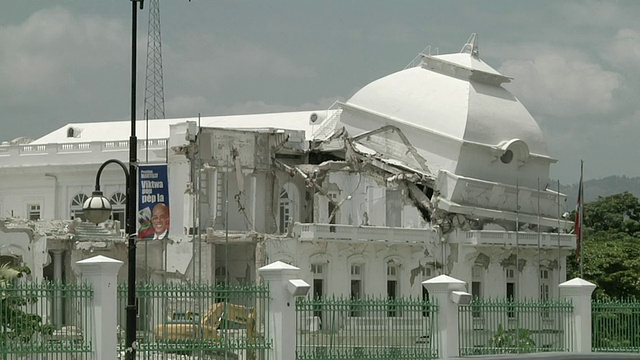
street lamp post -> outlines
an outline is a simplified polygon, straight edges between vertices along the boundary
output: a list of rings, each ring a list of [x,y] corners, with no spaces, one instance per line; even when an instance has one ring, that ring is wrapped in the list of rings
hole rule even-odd
[[[115,163],[121,166],[125,173],[127,184],[126,206],[127,212],[126,230],[128,238],[128,283],[126,313],[126,344],[125,360],[134,360],[136,348],[136,316],[137,312],[135,282],[136,284],[136,242],[137,234],[136,217],[137,185],[137,148],[136,125],[136,92],[137,14],[136,6],[139,2],[139,8],[143,9],[143,0],[131,0],[132,6],[132,34],[131,83],[131,132],[129,140],[129,171],[121,161],[113,159],[102,164],[97,173],[95,190],[91,197],[85,201],[83,208],[86,218],[97,224],[107,220],[111,212],[111,204],[101,193],[99,183],[100,175],[105,166],[111,163]]]
[[[108,165],[114,163],[120,166],[124,172],[127,185],[126,206],[127,218],[126,231],[128,235],[128,282],[126,316],[126,360],[133,360],[135,357],[136,315],[137,309],[135,298],[136,262],[136,233],[137,231],[135,221],[136,205],[137,197],[136,199],[135,166],[130,164],[128,171],[124,163],[116,159],[110,159],[103,163],[98,170],[95,182],[95,188],[91,196],[83,203],[83,213],[88,220],[97,224],[105,222],[110,216],[112,209],[109,199],[105,197],[100,189],[100,179],[103,169]],[[132,179],[134,180],[132,188]]]

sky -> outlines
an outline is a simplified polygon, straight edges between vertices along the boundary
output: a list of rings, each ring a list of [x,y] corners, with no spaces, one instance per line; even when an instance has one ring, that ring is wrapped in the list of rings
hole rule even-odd
[[[637,144],[640,133],[640,1],[541,1],[519,0],[490,1],[274,0],[160,0],[163,74],[166,118],[325,109],[337,101],[345,101],[369,82],[402,69],[429,46],[432,54],[458,53],[472,33],[478,33],[480,58],[502,73],[515,79],[504,87],[518,97],[539,124],[547,140],[551,156],[560,161],[551,167],[551,177],[566,183],[578,182],[581,158],[585,163],[585,180],[613,175],[640,176],[640,148]],[[22,0],[2,2],[0,14],[0,140],[10,140],[22,136],[37,138],[68,123],[130,119],[131,5],[130,0]],[[148,2],[138,14],[137,114],[143,118],[148,11]]]

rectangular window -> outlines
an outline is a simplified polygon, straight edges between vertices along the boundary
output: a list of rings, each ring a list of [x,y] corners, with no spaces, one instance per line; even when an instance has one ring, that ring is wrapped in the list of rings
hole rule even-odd
[[[387,275],[395,277],[397,273],[397,268],[394,266],[388,266],[387,269]]]
[[[544,301],[548,301],[550,297],[550,277],[549,270],[541,270],[540,273],[540,299]]]
[[[388,303],[387,316],[390,317],[397,317],[397,308],[395,304],[395,301],[398,295],[398,282],[395,280],[387,280],[387,297],[389,304]]]
[[[386,189],[386,227],[401,227],[402,203],[402,194],[401,190],[391,189]]]
[[[351,300],[356,301],[362,299],[363,293],[363,285],[362,272],[361,265],[351,265],[351,282],[350,286]],[[361,316],[361,312],[362,304],[351,304],[351,317]]]
[[[322,274],[323,272],[323,265],[321,264],[312,264],[311,266],[311,270],[312,274]]]
[[[550,277],[549,270],[544,269],[540,271],[540,300],[544,302],[549,301],[550,297]],[[542,317],[547,318],[550,316],[550,312],[546,309],[541,312]]]
[[[515,283],[509,282],[505,285],[507,285],[506,290],[507,301],[511,303],[512,302],[514,301],[515,295]],[[515,317],[514,307],[513,306],[509,306],[507,310],[507,314],[509,318],[511,318]]]
[[[117,209],[119,210],[114,209],[112,212],[111,217],[112,215],[112,220],[117,221],[119,221],[121,224],[121,228],[124,228],[125,222],[125,213],[124,209]]]
[[[473,299],[478,298],[479,298],[482,296],[481,291],[481,282],[477,281],[472,281],[472,291],[471,291]]]
[[[336,219],[338,210],[336,206],[336,202],[337,194],[333,193],[328,193],[329,197],[332,198],[328,201],[327,214],[328,218],[328,222],[331,224],[335,224],[336,223]]]
[[[324,293],[324,288],[325,284],[323,272],[324,268],[323,264],[311,264],[311,271],[313,278],[311,295],[313,299],[323,299]],[[319,327],[322,328],[323,324],[322,304],[315,304],[313,308],[313,316],[319,318]]]
[[[361,273],[361,269],[360,265],[351,265],[351,275],[360,275]]]
[[[200,181],[198,191],[199,189],[199,199],[200,203],[204,204],[208,204],[209,202],[208,189],[209,177],[209,173],[206,171],[201,171],[200,174],[199,179]]]
[[[510,268],[505,269],[506,277],[506,293],[507,301],[513,302],[517,296],[516,293],[515,269]],[[515,316],[514,307],[509,306],[507,310],[507,314],[509,318],[513,318]]]
[[[475,265],[472,269],[472,275],[471,292],[473,299],[482,298],[483,294],[482,283],[483,283],[484,271],[483,267],[479,265]],[[480,317],[481,315],[480,307],[472,307],[472,317]]]
[[[41,219],[41,208],[40,204],[32,204],[28,205],[28,216],[29,220],[36,221]]]
[[[392,263],[387,263],[387,297],[389,302],[388,311],[388,317],[394,317],[399,316],[397,309],[397,307],[394,302],[399,295],[398,267]]]
[[[423,267],[422,270],[422,281],[428,280],[428,279],[432,278],[432,269],[429,267]],[[428,302],[429,300],[429,294],[425,287],[421,285],[422,291],[422,301],[424,302]],[[426,304],[425,306],[424,304],[422,313],[423,317],[427,317],[431,315],[430,314],[431,308],[430,310]]]
[[[319,300],[323,300],[323,291],[324,283],[323,279],[315,278],[313,281],[313,288],[312,295],[313,299]],[[322,305],[318,304],[314,305],[313,312],[313,316],[320,318],[320,326],[322,326]]]
[[[216,188],[215,193],[215,203],[216,201],[215,210],[216,218],[222,218],[223,214],[224,188],[224,183],[223,185],[224,179],[222,173],[216,170],[215,175],[216,178],[215,183]]]

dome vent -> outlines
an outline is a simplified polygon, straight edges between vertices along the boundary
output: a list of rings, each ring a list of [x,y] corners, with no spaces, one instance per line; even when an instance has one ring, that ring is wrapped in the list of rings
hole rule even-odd
[[[528,145],[522,140],[518,139],[514,139],[500,143],[497,147],[496,156],[502,163],[507,164],[511,163],[515,160],[518,166],[523,166],[530,154]]]

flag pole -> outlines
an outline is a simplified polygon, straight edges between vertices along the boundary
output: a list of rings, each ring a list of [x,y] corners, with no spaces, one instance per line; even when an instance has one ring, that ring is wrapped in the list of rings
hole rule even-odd
[[[540,216],[540,178],[537,178],[537,245],[538,275],[537,273],[538,281],[538,290],[541,291],[541,280],[540,276],[541,266],[541,244],[540,221],[541,223]],[[540,292],[540,296],[542,296],[542,292]]]
[[[557,233],[557,238],[558,260],[558,284],[562,283],[560,265],[561,267],[561,231],[560,220],[561,214],[560,199],[560,182],[561,181],[557,180],[557,214],[558,218]],[[565,226],[566,228],[566,221]],[[566,270],[566,263],[565,268]],[[558,296],[559,298],[559,291]]]
[[[516,276],[516,299],[520,300],[519,299],[519,295],[520,291],[519,290],[520,286],[519,277],[519,179],[516,179],[516,203],[515,216],[516,214],[515,221],[515,227],[516,257],[516,264],[515,268]]]
[[[578,241],[580,260],[580,277],[584,279],[584,250],[583,237],[583,233],[584,207],[584,196],[583,173],[583,160],[581,160],[580,174],[579,195],[579,212],[577,215],[579,217]]]
[[[516,207],[515,211],[516,219],[515,217],[516,229],[515,237],[516,245],[516,264],[515,268],[516,282],[516,297],[517,301],[520,301],[520,289],[519,262],[519,178],[516,178]],[[519,344],[520,342],[520,320],[519,311],[520,307],[516,307],[516,343]]]

